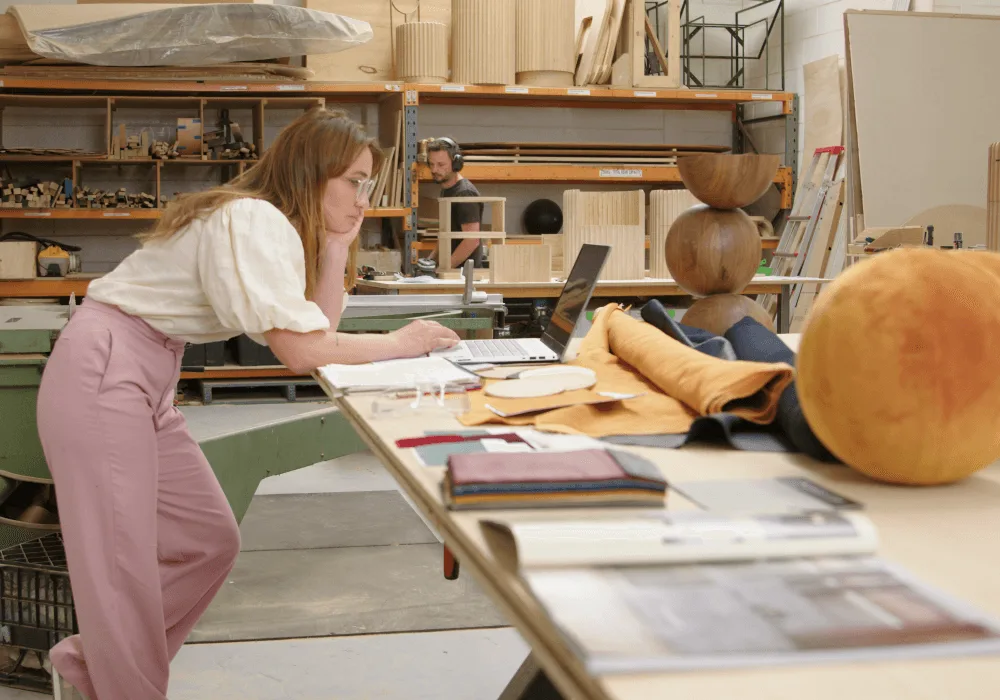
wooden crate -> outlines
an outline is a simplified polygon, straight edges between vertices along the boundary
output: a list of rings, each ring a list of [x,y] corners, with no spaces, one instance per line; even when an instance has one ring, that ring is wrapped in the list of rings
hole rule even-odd
[[[438,271],[445,271],[454,269],[451,264],[451,245],[453,240],[476,238],[485,239],[503,240],[506,236],[505,229],[505,206],[506,198],[500,197],[440,197],[438,201],[439,230],[437,234],[439,250],[438,257]],[[467,204],[483,203],[490,206],[490,228],[486,231],[481,225],[481,230],[476,232],[452,231],[451,208],[452,203]]]

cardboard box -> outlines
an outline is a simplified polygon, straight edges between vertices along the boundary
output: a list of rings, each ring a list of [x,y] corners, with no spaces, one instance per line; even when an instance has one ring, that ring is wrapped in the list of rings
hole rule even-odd
[[[203,130],[201,119],[197,118],[177,118],[177,149],[181,157],[202,157],[202,152]]]

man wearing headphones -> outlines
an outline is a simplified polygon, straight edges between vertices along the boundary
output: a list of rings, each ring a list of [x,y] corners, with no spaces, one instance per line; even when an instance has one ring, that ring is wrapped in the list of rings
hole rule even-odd
[[[428,145],[428,165],[434,181],[442,187],[440,197],[477,197],[481,194],[474,185],[460,174],[464,163],[460,148],[454,140],[445,137],[432,140]],[[480,203],[457,204],[453,203],[451,212],[452,230],[471,231],[480,231],[484,205]],[[452,268],[460,268],[467,259],[471,258],[477,268],[482,268],[484,254],[481,239],[460,239],[452,241]]]

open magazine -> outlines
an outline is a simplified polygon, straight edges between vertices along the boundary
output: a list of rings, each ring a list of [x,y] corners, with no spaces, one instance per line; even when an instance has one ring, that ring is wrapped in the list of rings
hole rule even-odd
[[[875,659],[896,659],[1000,652],[1000,623],[918,582],[898,568],[874,557],[878,539],[873,524],[861,513],[832,511],[752,516],[731,516],[700,512],[649,511],[614,518],[592,517],[578,521],[516,519],[484,522],[484,535],[501,564],[517,571],[558,628],[594,675]]]

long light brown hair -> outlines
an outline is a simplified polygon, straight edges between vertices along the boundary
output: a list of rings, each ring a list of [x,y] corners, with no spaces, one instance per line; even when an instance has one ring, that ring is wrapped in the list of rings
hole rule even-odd
[[[383,155],[375,139],[367,136],[362,127],[342,111],[316,107],[305,113],[282,130],[257,163],[227,184],[201,192],[184,194],[169,205],[155,228],[140,237],[145,242],[169,238],[195,220],[204,217],[233,200],[247,197],[265,200],[279,209],[295,227],[303,243],[306,277],[306,298],[312,298],[320,274],[326,235],[323,198],[328,179],[342,176],[367,147],[373,154],[373,174],[379,171]],[[350,287],[355,278],[355,240],[348,264],[347,275]]]

